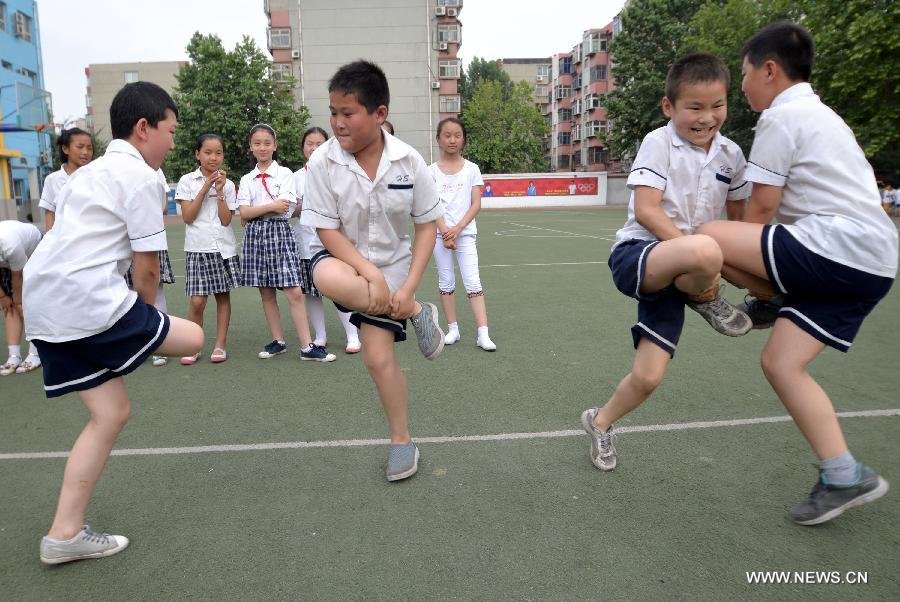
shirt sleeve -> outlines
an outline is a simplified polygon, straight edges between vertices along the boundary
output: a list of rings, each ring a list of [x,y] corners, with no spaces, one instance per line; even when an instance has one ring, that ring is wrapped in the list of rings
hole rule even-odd
[[[650,133],[645,137],[640,147],[627,180],[627,187],[633,190],[635,186],[647,186],[661,190],[666,190],[668,177],[670,142],[665,134],[665,127]]]
[[[795,144],[787,129],[775,119],[764,114],[760,118],[757,124],[746,175],[748,180],[762,184],[784,187],[786,183],[795,151]]]
[[[165,229],[160,201],[160,184],[156,174],[150,174],[134,188],[133,193],[125,200],[125,221],[132,250],[138,252],[167,250],[167,243]]]
[[[277,182],[279,190],[276,196],[278,200],[287,200],[289,203],[289,209],[284,215],[289,218],[293,213],[296,208],[297,202],[293,173],[288,167],[279,166],[277,178]]]
[[[742,151],[738,148],[737,155],[737,162],[727,194],[726,199],[729,201],[748,199],[752,191],[752,185],[746,178],[746,170],[747,164]]]
[[[56,202],[56,198],[61,187],[57,183],[56,171],[45,179],[44,186],[39,203],[39,207],[50,211],[56,212],[57,203]]]
[[[333,229],[341,228],[337,204],[337,199],[330,185],[327,160],[314,154],[308,165],[300,224],[314,228]]]
[[[190,184],[192,179],[189,175],[185,175],[180,178],[176,188],[175,199],[178,201],[193,201],[195,194],[192,192]]]
[[[482,176],[480,169],[477,164],[470,162],[472,169],[472,186],[483,186],[484,184]]]
[[[14,272],[18,272],[23,270],[28,259],[25,249],[18,241],[17,237],[13,235],[11,240],[4,239],[0,240],[0,258],[9,264],[9,269]]]
[[[242,176],[239,182],[239,187],[237,191],[237,196],[236,198],[238,205],[251,206],[252,204],[250,194],[250,179],[246,176]]]
[[[410,214],[416,224],[428,223],[441,217],[444,213],[433,177],[423,159],[417,155],[414,176],[413,199]]]
[[[226,202],[227,207],[232,211],[237,211],[238,205],[236,191],[234,183],[230,180],[226,180],[224,187],[224,194]]]

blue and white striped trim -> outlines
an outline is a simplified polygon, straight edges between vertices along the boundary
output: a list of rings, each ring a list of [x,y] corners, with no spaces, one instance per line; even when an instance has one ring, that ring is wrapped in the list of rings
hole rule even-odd
[[[636,287],[634,293],[634,297],[637,299],[641,299],[640,292],[643,276],[643,269],[644,259],[649,250],[657,245],[662,241],[656,241],[646,246],[643,249],[638,261],[637,268]]]
[[[847,350],[852,346],[852,343],[836,337],[828,332],[794,307],[784,307],[780,309],[779,314],[784,313],[790,313],[796,316],[815,331],[827,339],[833,342],[837,345]]]
[[[673,343],[658,333],[651,329],[641,322],[637,322],[635,326],[641,329],[658,341],[669,347],[669,351],[673,352],[676,350],[677,346]]]
[[[779,225],[774,225],[768,229],[768,235],[766,243],[767,247],[768,260],[770,269],[775,281],[775,284],[781,293],[787,294],[788,292],[782,283],[779,276],[774,255],[774,234]]]

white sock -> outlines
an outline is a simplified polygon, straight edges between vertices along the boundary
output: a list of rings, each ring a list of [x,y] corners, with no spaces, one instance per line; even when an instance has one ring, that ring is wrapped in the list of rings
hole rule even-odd
[[[21,357],[21,349],[19,345],[9,345],[8,347],[9,355],[12,356]]]
[[[448,332],[459,332],[458,326],[458,322],[451,322],[453,323],[448,323]]]
[[[327,339],[324,306],[321,298],[309,295],[305,295],[305,300],[306,308],[309,319],[313,326],[315,333],[315,340],[317,343],[324,343]]]
[[[29,345],[29,351],[28,355],[37,358],[39,358],[39,354],[37,349],[34,344],[30,342]]]
[[[357,327],[350,322],[350,312],[344,312],[338,311],[339,318],[343,326],[348,343],[359,343],[359,332]]]
[[[168,314],[167,307],[167,303],[162,283],[159,283],[158,289],[154,306],[156,308],[163,314]]]
[[[477,336],[479,340],[489,340],[488,330],[488,326],[479,326]]]

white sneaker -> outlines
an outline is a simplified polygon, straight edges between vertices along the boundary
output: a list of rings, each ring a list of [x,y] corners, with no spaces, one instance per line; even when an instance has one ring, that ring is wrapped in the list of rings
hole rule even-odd
[[[478,339],[477,346],[483,349],[483,350],[492,352],[497,350],[496,344],[488,337],[483,337]]]
[[[12,374],[16,372],[16,370],[22,361],[20,356],[15,355],[10,355],[6,363],[0,366],[0,376],[4,376]]]
[[[16,367],[15,372],[18,374],[26,373],[41,367],[41,361],[39,356],[30,353],[23,362]]]
[[[444,340],[445,345],[450,345],[454,344],[460,340],[460,334],[458,330],[449,330],[447,334],[445,335]]]
[[[152,365],[157,367],[161,366],[165,366],[168,362],[168,358],[164,356],[157,356],[153,355],[152,358]]]

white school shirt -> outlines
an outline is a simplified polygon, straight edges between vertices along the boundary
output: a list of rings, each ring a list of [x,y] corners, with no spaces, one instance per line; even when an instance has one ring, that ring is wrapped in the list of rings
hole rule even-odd
[[[109,143],[105,155],[74,172],[57,201],[57,216],[55,224],[35,251],[24,270],[24,305],[26,338],[60,342],[85,338],[107,330],[134,306],[138,294],[128,289],[124,277],[132,261],[133,253],[167,250],[166,235],[160,203],[160,183],[156,171],[147,165],[138,150],[125,140],[116,139]]]
[[[298,248],[298,254],[301,259],[310,259],[312,255],[310,251],[313,241],[318,239],[315,228],[301,223],[301,219],[298,217],[293,226],[295,238]],[[298,203],[302,208],[305,190],[305,183],[308,173],[307,164],[303,167],[294,172],[295,191]]]
[[[471,208],[473,187],[484,185],[479,166],[465,159],[461,170],[455,174],[446,174],[440,170],[436,162],[429,167],[435,181],[437,192],[442,204],[445,224],[450,227],[457,225],[463,218],[466,212]],[[477,226],[473,218],[459,234],[466,235],[477,235]]]
[[[851,130],[833,110],[821,102],[809,83],[799,83],[781,92],[759,118],[751,151],[748,177],[751,181],[784,188],[782,198],[776,217],[801,244],[813,252],[836,262],[868,273],[893,278],[898,269],[898,236],[896,227],[882,208],[874,174]]]
[[[226,260],[237,255],[237,245],[235,235],[230,227],[222,225],[218,211],[218,195],[214,184],[203,199],[195,220],[190,224],[185,224],[185,252],[218,253]],[[205,177],[199,168],[181,177],[176,188],[175,201],[193,201],[203,188]],[[227,207],[233,212],[238,208],[235,187],[231,180],[226,180],[223,191]]]
[[[301,223],[317,228],[340,230],[363,256],[383,272],[389,288],[393,292],[400,288],[408,277],[412,254],[408,224],[410,217],[415,224],[432,222],[443,214],[431,172],[419,153],[412,147],[383,131],[384,147],[374,181],[368,177],[353,155],[343,150],[336,138],[331,138],[318,148],[307,163],[309,170],[301,215]],[[313,254],[325,248],[320,241],[314,241],[310,249]]]
[[[708,152],[684,140],[671,122],[645,135],[626,183],[631,192],[626,223],[617,233],[615,245],[630,239],[657,240],[656,236],[639,224],[635,217],[634,186],[649,186],[663,191],[661,207],[677,228],[687,235],[693,234],[700,225],[719,218],[727,200],[740,200],[750,196],[751,184],[745,180],[746,162],[743,153],[737,144],[717,132]]]
[[[44,185],[39,203],[39,207],[52,212],[56,212],[57,198],[61,190],[70,177],[63,167],[48,175],[44,181]]]
[[[32,224],[11,220],[2,220],[0,224],[0,268],[5,268],[15,272],[22,271],[31,255],[32,255],[41,239],[40,230]]]
[[[290,206],[287,212],[279,216],[269,214],[260,217],[282,219],[288,220],[296,207],[296,196],[294,190],[293,172],[289,168],[281,166],[274,160],[265,172],[265,187],[263,183],[262,173],[256,165],[251,172],[241,177],[237,195],[238,205],[255,207],[270,204],[277,200],[283,199],[289,201]]]

